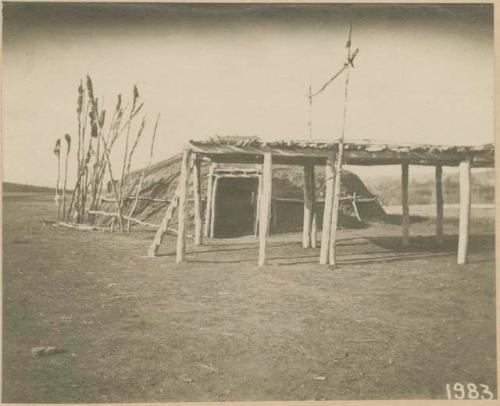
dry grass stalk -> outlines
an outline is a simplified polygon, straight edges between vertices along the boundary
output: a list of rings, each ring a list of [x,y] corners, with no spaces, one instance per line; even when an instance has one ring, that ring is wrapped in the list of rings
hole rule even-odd
[[[87,126],[88,118],[88,114],[90,106],[90,101],[87,99],[86,108],[83,114],[84,120],[82,128],[82,157],[85,157],[81,175],[81,185],[78,190],[79,192],[77,204],[78,215],[80,224],[85,222],[85,205],[87,194],[87,190],[85,186],[87,182],[88,173],[88,167],[91,156],[91,151],[90,147],[85,150],[85,138]]]
[[[119,95],[118,100],[111,122],[106,139],[106,145],[108,145],[108,154],[110,154],[113,145],[117,138],[116,134],[118,130],[123,114],[123,110],[121,110],[121,95]],[[97,193],[95,198],[93,202],[93,207],[98,207],[101,201],[102,189],[103,189],[104,177],[106,168],[105,159],[101,159],[101,164],[98,170],[97,179]]]
[[[96,139],[97,145],[96,154],[91,177],[91,198],[90,209],[95,209],[97,204],[98,204],[97,200],[100,193],[100,186],[102,186],[101,179],[105,173],[101,169],[105,160],[105,153],[101,151],[101,144],[104,140],[103,137],[103,129],[105,121],[105,111],[104,109],[100,111],[96,111],[97,122],[98,126],[97,141]],[[93,215],[92,218],[93,221]]]
[[[78,139],[77,160],[77,181],[74,188],[72,193],[70,205],[68,211],[68,219],[72,211],[74,199],[76,195],[76,200],[79,201],[80,192],[80,183],[78,180],[81,179],[81,174],[83,170],[84,160],[85,156],[82,147],[83,144],[82,139],[82,117],[84,97],[84,91],[82,82],[81,80],[78,89],[77,107],[76,111],[77,113],[78,127]],[[78,208],[76,211],[76,221],[79,222],[80,218]]]
[[[69,221],[70,214],[72,209],[75,197],[76,195],[77,201],[76,209],[77,219],[77,223],[83,222],[83,217],[80,210],[80,206],[78,204],[78,200],[81,196],[80,191],[83,177],[86,172],[86,168],[91,156],[89,151],[83,165],[82,163],[83,169],[79,173],[75,184],[75,188],[73,192],[68,212],[68,217],[67,221]]]
[[[56,155],[58,164],[57,167],[57,172],[56,189],[55,200],[57,208],[57,216],[58,222],[60,219],[60,201],[59,194],[60,172],[60,158],[61,140],[57,138],[54,150],[54,154]]]
[[[103,139],[104,146],[105,150],[105,155],[109,173],[111,185],[112,185],[114,195],[116,199],[119,199],[119,196],[118,191],[116,187],[116,183],[113,176],[111,162],[110,157],[108,151],[108,146],[106,140]],[[117,208],[119,227],[123,229],[123,218],[122,214],[121,205],[117,203]]]
[[[124,205],[123,194],[123,190],[126,177],[126,173],[127,163],[133,152],[129,152],[130,136],[132,125],[133,119],[137,116],[138,112],[143,108],[143,102],[137,108],[137,102],[139,98],[139,93],[136,85],[134,85],[133,92],[133,100],[128,119],[124,126],[118,133],[117,136],[119,136],[126,128],[125,148],[122,167],[119,193],[115,210],[116,213],[122,211]],[[111,230],[113,230],[114,224],[114,217],[111,222]],[[139,131],[142,133],[142,130]]]
[[[71,147],[71,138],[69,134],[65,134],[65,139],[67,147],[66,151],[65,164],[64,182],[63,195],[63,219],[67,218],[66,217],[66,196],[67,182],[68,160]]]
[[[87,83],[89,98],[92,102],[92,108],[91,113],[89,116],[91,120],[91,136],[97,140],[97,149],[95,158],[95,162],[93,166],[93,172],[91,177],[92,197],[91,205],[90,209],[94,209],[98,202],[96,201],[98,194],[98,185],[102,184],[100,177],[99,170],[102,162],[105,161],[107,163],[108,171],[113,188],[115,198],[119,199],[113,175],[110,154],[110,149],[106,139],[102,136],[105,119],[105,110],[99,111],[98,100],[94,98],[92,82],[88,76]],[[121,208],[118,208],[118,220],[121,228],[123,225],[123,221]],[[104,149],[102,156],[100,152],[100,145],[102,141]],[[119,104],[121,104],[121,97],[119,97]],[[95,218],[92,215],[91,222]],[[113,128],[113,123],[111,123],[111,128]],[[104,176],[104,172],[102,172],[102,176]]]

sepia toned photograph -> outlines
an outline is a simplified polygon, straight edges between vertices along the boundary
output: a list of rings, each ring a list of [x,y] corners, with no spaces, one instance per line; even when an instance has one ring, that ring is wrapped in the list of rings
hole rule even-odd
[[[390,400],[497,400],[497,350],[495,248],[495,93],[493,4],[261,3],[152,3],[18,2],[2,2],[2,66],[2,403],[102,403]]]

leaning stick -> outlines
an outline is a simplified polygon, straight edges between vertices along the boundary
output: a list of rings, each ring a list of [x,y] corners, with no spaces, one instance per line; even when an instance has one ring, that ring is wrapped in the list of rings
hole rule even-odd
[[[144,116],[143,118],[140,127],[133,145],[130,151],[128,158],[126,174],[127,178],[130,172],[131,164],[133,155],[136,149],[140,139],[145,127],[146,121]]]
[[[104,151],[103,156],[100,161],[99,166],[97,170],[96,193],[92,203],[92,207],[98,207],[100,203],[101,196],[106,165],[106,161],[104,158]],[[109,130],[108,128],[107,140],[111,139],[110,138],[110,133],[113,129],[115,125],[116,110],[113,114]],[[113,146],[112,142],[109,146],[110,153]]]
[[[122,208],[125,206],[125,200],[123,197],[123,185],[124,179],[128,179],[129,177],[132,159],[132,158],[145,127],[145,122],[146,124],[145,118],[143,118],[138,132],[137,133],[136,138],[129,153],[128,158],[127,166],[124,178],[123,178],[120,192]],[[130,223],[128,220],[127,225],[127,231],[129,231],[130,227]]]
[[[106,161],[104,157],[105,153],[103,152],[98,164],[95,177],[93,198],[91,208],[95,208],[99,205],[101,197],[102,190],[105,171],[106,165]],[[115,110],[114,110],[106,136],[102,134],[102,138],[106,137],[108,144],[108,153],[111,153],[111,150],[116,139],[117,138],[111,135],[116,132],[120,122],[121,118],[121,95],[118,95],[118,101]]]
[[[114,135],[112,139],[110,145],[110,149],[116,140],[131,123],[133,119],[143,107],[144,103],[142,103],[136,110],[131,113],[128,119],[125,123],[122,128],[120,128],[121,118],[121,116],[119,117],[117,127]],[[113,230],[114,224],[114,217],[111,222],[111,230]],[[127,110],[128,106],[128,103],[123,110],[121,111]],[[133,105],[132,110],[134,109],[135,103],[134,101],[134,107]],[[119,202],[119,200],[116,201]]]
[[[122,198],[124,184],[125,178],[125,174],[127,159],[129,148],[129,144],[131,127],[133,115],[138,97],[139,97],[138,91],[136,86],[134,84],[133,93],[133,103],[130,111],[128,124],[127,125],[127,130],[125,144],[125,149],[121,174],[121,179],[118,205],[122,204],[121,200]]]
[[[160,117],[160,114],[158,114],[154,129],[152,138],[151,142],[150,151],[149,161],[147,167],[143,168],[143,169],[136,193],[134,202],[129,213],[129,217],[132,217],[138,203],[139,198],[146,171],[149,170],[153,160],[154,144],[156,136],[157,128]],[[130,228],[130,221],[127,221],[127,230],[131,229]]]
[[[356,215],[357,220],[361,222],[362,220],[360,216],[359,211],[357,207],[356,200],[356,192],[353,193],[352,202],[352,206],[354,211],[355,217]],[[341,200],[343,199],[338,199]]]
[[[171,202],[168,207],[164,217],[162,220],[153,240],[148,250],[148,256],[153,257],[157,255],[158,251],[163,239],[164,235],[168,229],[168,225],[172,217],[174,210],[176,209],[179,202],[180,182],[178,183],[174,196]]]
[[[157,229],[160,227],[160,224],[156,224],[142,221],[142,220],[124,215],[124,218],[138,224]],[[88,212],[91,214],[100,215],[110,217],[116,217],[118,213],[114,213],[96,210],[89,210]],[[178,233],[177,229],[171,227],[167,227],[167,232],[170,232],[177,236]],[[194,239],[194,235],[186,233],[186,237],[192,239]],[[104,227],[103,230],[105,230]]]

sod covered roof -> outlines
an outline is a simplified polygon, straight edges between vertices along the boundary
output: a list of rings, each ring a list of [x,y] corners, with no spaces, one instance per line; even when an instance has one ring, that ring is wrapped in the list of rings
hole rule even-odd
[[[472,167],[494,167],[494,144],[487,144],[468,146],[434,145],[426,144],[387,144],[363,140],[361,141],[344,141],[344,163],[348,165],[386,165],[406,163],[416,165],[428,165],[457,166],[462,161],[470,159]],[[256,137],[247,137],[225,136],[216,137],[201,141],[190,141],[189,146],[190,150],[199,156],[206,157],[214,162],[225,163],[261,163],[265,152],[271,151],[273,158],[273,163],[297,165],[309,162],[324,165],[329,154],[333,151],[338,151],[339,142],[335,141],[307,140],[278,141],[266,142]]]

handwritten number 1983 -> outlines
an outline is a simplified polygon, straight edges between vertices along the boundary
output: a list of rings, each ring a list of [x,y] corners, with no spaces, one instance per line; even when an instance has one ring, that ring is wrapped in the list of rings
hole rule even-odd
[[[483,384],[479,384],[469,383],[463,384],[458,382],[451,385],[446,383],[447,398],[461,400],[465,399],[474,400],[480,399],[485,400],[490,400],[494,398],[493,394],[490,390],[488,385]]]

